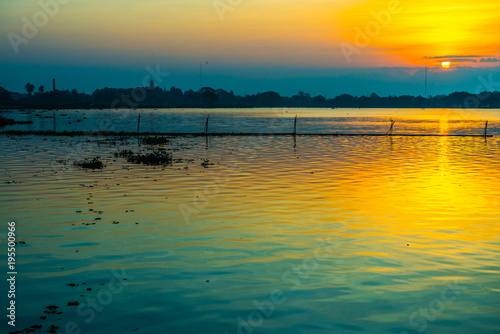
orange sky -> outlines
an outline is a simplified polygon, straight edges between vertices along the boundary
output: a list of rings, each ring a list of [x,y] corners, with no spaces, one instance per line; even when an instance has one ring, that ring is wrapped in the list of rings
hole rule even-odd
[[[112,58],[114,62],[125,62],[152,54],[180,59],[208,58],[229,64],[243,62],[323,67],[378,67],[417,66],[438,64],[442,60],[425,60],[423,57],[460,56],[464,59],[500,58],[500,31],[499,24],[500,2],[493,0],[466,1],[462,0],[370,0],[366,1],[328,0],[303,1],[295,0],[276,0],[272,2],[261,0],[234,2],[223,0],[210,1],[196,0],[173,1],[169,0],[119,1],[75,0],[61,6],[60,10],[40,31],[24,50],[23,57],[72,59],[76,62],[97,61]],[[4,36],[11,32],[21,34],[23,15],[29,19],[41,10],[39,3],[25,0],[9,1],[0,3],[0,28]],[[340,46],[353,45],[358,31],[366,32],[367,26],[372,29],[367,44],[357,50],[347,62]],[[12,59],[14,55],[6,37],[2,42],[1,59]],[[377,23],[373,14],[395,9],[389,17],[381,15],[388,22]],[[117,59],[108,55],[116,52],[127,52]],[[488,65],[484,63],[466,62],[467,65]]]
[[[395,64],[387,64],[384,60],[383,65],[389,66],[434,65],[444,60],[451,60],[452,66],[462,64],[484,66],[488,64],[480,59],[489,59],[498,57],[500,49],[500,27],[499,23],[500,2],[489,0],[468,1],[464,0],[446,0],[434,1],[428,0],[394,1],[394,5],[390,7],[391,1],[378,0],[362,1],[345,9],[339,17],[340,38],[354,46],[356,35],[367,34],[368,38],[367,47],[361,48],[361,53],[369,54],[373,53],[396,57]],[[365,42],[359,37],[360,41]]]
[[[0,6],[0,64],[0,77],[7,78],[0,82],[0,86],[21,91],[28,77],[50,86],[49,78],[57,76],[70,87],[131,86],[142,80],[144,68],[160,65],[172,74],[171,82],[185,89],[199,86],[199,63],[209,63],[203,71],[207,84],[241,90],[242,93],[264,89],[258,80],[251,86],[249,79],[277,78],[281,83],[266,81],[268,90],[275,90],[288,94],[303,90],[326,94],[348,93],[412,94],[416,91],[415,84],[423,80],[422,68],[428,65],[430,73],[440,73],[440,77],[430,78],[429,87],[430,94],[461,90],[474,91],[481,83],[477,78],[488,78],[493,67],[500,68],[500,2],[496,0],[311,0],[306,2],[301,0],[73,0],[59,6],[54,14],[49,16],[41,4],[50,2],[27,0],[1,0]],[[32,23],[45,15],[48,19],[31,38],[22,37],[26,21]],[[318,77],[337,77],[335,82],[322,82]],[[17,37],[26,39],[17,45],[18,53],[12,43]],[[446,70],[440,66],[443,61],[451,61],[450,69]],[[296,77],[299,83],[291,85],[288,77]],[[99,74],[90,75],[89,67]],[[483,75],[473,71],[488,71]],[[403,76],[407,86],[402,88]],[[105,83],[96,78],[106,78]],[[310,78],[308,85],[303,78]]]

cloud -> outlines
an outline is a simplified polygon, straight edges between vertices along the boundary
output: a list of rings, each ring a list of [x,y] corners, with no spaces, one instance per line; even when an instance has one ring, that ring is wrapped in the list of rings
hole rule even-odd
[[[452,62],[461,63],[465,63],[469,62],[476,63],[478,62],[483,63],[495,63],[500,62],[500,58],[490,57],[492,56],[480,55],[446,55],[444,56],[440,56],[424,57],[424,59],[441,60],[447,60]]]
[[[483,62],[489,63],[500,62],[500,59],[496,58],[483,58],[479,60],[481,61],[479,62],[485,63]]]
[[[429,57],[425,57],[425,59],[453,59],[468,58],[472,58],[487,57],[483,55],[448,55],[446,56],[439,56]]]
[[[472,62],[477,63],[477,60],[475,59],[459,58],[449,58],[448,60],[452,62]]]

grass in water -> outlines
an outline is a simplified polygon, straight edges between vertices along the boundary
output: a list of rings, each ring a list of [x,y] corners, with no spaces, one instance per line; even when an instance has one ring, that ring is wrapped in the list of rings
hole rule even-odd
[[[104,166],[102,162],[102,161],[99,160],[99,157],[95,157],[97,158],[93,158],[92,160],[86,159],[80,161],[76,161],[75,160],[74,165],[85,169],[102,169]]]
[[[150,153],[140,154],[136,154],[129,150],[124,150],[114,154],[117,157],[121,157],[126,158],[127,162],[132,163],[149,165],[153,166],[164,165],[162,166],[171,165],[173,161],[172,154],[168,152],[160,150],[155,150]]]

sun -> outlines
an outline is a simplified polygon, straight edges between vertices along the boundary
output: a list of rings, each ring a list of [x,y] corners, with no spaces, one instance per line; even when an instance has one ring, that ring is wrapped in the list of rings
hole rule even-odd
[[[441,64],[442,67],[446,69],[449,68],[450,68],[451,64],[451,62],[449,61],[443,61]]]

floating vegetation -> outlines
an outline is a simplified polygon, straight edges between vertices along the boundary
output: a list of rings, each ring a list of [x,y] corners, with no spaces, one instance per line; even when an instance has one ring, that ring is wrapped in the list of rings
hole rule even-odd
[[[162,137],[161,136],[157,137],[148,137],[140,138],[139,140],[142,144],[149,145],[161,145],[168,144],[169,142],[169,141],[166,137]]]
[[[210,163],[209,159],[203,159],[203,163],[202,161],[201,166],[205,167],[203,168],[209,168],[207,167],[215,164],[211,163]]]
[[[46,310],[43,311],[43,313],[50,314],[59,314],[59,312],[57,311],[59,307],[54,305],[48,305],[50,306],[46,306]]]
[[[155,150],[150,153],[140,154],[136,154],[129,150],[123,150],[118,153],[115,153],[115,157],[121,157],[126,158],[127,162],[132,163],[148,165],[154,166],[163,165],[161,166],[171,165],[173,160],[171,153],[161,150]]]
[[[99,157],[96,157],[91,160],[87,159],[79,161],[75,161],[74,164],[76,166],[86,169],[102,169],[104,166],[102,162],[102,161],[99,160]]]
[[[31,121],[17,121],[13,119],[7,118],[0,116],[0,127],[6,126],[7,125],[24,124],[29,124],[34,122]]]
[[[134,154],[134,152],[130,150],[122,150],[122,151],[115,153],[114,154],[115,157],[120,157],[127,158],[132,155]]]

